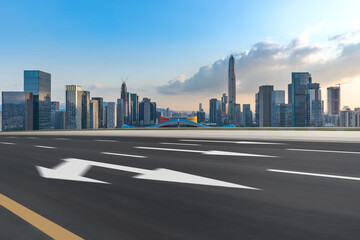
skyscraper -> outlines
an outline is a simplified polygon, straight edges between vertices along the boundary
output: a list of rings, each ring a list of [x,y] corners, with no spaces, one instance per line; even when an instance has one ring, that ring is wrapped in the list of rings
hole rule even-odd
[[[107,107],[107,128],[115,128],[116,126],[116,108],[116,103],[114,102],[108,102]]]
[[[321,95],[320,84],[318,83],[308,83],[307,87],[306,96],[307,96],[306,101],[306,126],[317,127],[322,126],[323,121],[322,114],[322,104]]]
[[[89,129],[90,127],[90,92],[88,91],[83,91],[81,92],[82,98],[82,103],[81,101],[82,109],[82,129]]]
[[[24,131],[33,130],[33,94],[30,92],[2,92],[2,131]]]
[[[291,104],[292,102],[292,126],[295,127],[302,127],[306,126],[306,96],[307,84],[308,84],[312,82],[311,74],[307,72],[293,72],[292,75],[292,89],[291,93],[292,99]]]
[[[339,115],[340,111],[340,86],[336,87],[328,87],[327,90],[327,114],[330,115]]]
[[[123,82],[121,88],[121,97],[123,105],[123,111],[124,123],[126,124],[130,124],[129,107],[129,93],[127,91],[127,87],[125,82]]]
[[[272,98],[273,86],[271,85],[264,85],[259,87],[258,99],[259,103],[259,126],[262,127],[270,127],[272,123]]]
[[[252,112],[250,106],[250,104],[243,104],[242,119],[242,125],[245,127],[249,127],[253,125],[253,121]]]
[[[272,126],[275,127],[281,126],[280,125],[280,113],[279,115],[280,108],[277,106],[280,104],[285,104],[285,91],[283,90],[274,90],[272,93]]]
[[[236,84],[235,65],[235,61],[233,56],[232,54],[229,60],[228,82],[228,120],[230,124],[234,124],[235,120],[235,114],[236,94]]]
[[[66,129],[81,129],[82,119],[81,114],[82,116],[82,103],[81,105],[82,95],[81,86],[75,85],[66,85]]]
[[[33,95],[33,130],[46,129],[51,129],[51,74],[37,70],[24,70],[24,92],[31,92]]]
[[[215,123],[217,125],[221,125],[221,105],[220,101],[215,98],[211,99],[210,100],[209,115],[209,119],[211,123]]]
[[[226,96],[226,92],[225,94],[224,92],[221,98],[221,121],[222,125],[227,125],[228,123],[228,96]]]
[[[131,121],[130,121],[132,125],[140,124],[139,123],[139,97],[136,93],[132,93],[130,94],[131,106]]]
[[[143,98],[143,100],[139,105],[139,120],[141,125],[152,125],[156,123],[157,115],[156,107],[156,103],[151,101],[149,98]]]
[[[90,103],[90,128],[93,129],[98,129],[99,127],[98,120],[99,122],[99,114],[98,109],[99,105],[98,100],[91,100]]]
[[[104,107],[103,98],[101,97],[92,97],[92,100],[96,100],[98,103],[98,128],[103,128],[105,127],[104,122]]]
[[[121,128],[122,127],[124,123],[123,110],[123,100],[121,99],[117,99],[117,125],[116,123],[117,127],[117,128]]]

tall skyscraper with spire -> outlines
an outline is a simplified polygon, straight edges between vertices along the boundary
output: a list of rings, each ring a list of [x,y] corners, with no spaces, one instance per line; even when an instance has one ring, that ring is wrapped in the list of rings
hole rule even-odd
[[[232,54],[229,60],[229,64],[228,81],[228,116],[229,124],[234,124],[235,122],[235,114],[236,94],[236,84],[235,65],[235,61],[233,56]]]
[[[127,89],[126,82],[123,82],[121,87],[121,91],[122,107],[124,122],[127,124],[129,124],[129,92],[128,94]]]

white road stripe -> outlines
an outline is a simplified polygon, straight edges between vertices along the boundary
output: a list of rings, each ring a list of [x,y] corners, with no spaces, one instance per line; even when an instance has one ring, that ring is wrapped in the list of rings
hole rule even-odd
[[[14,136],[10,136],[7,138],[19,138],[15,136]]]
[[[93,141],[104,142],[117,142],[119,141],[113,140],[105,140],[101,139],[97,139]]]
[[[209,140],[191,139],[181,139],[178,141],[193,142],[201,142],[218,143],[228,143],[243,144],[247,144],[264,145],[283,145],[283,143],[266,142],[262,142],[246,141],[234,141],[216,140]]]
[[[202,146],[199,144],[194,144],[180,143],[169,143],[163,142],[158,144],[169,145],[173,145],[188,146]]]
[[[39,139],[39,137],[27,137],[27,139]]]
[[[199,150],[179,149],[166,148],[146,147],[136,146],[138,147],[134,147],[134,148],[150,150],[170,151],[181,152],[185,152],[198,153],[208,155],[227,156],[234,156],[253,157],[276,157],[278,156],[261,155],[257,154],[253,154],[236,152],[221,151],[213,150],[209,150],[203,151]]]
[[[35,145],[33,146],[39,148],[52,149],[56,149],[56,147],[48,146],[39,145]]]
[[[285,150],[293,151],[297,151],[312,152],[316,152],[331,153],[335,153],[352,154],[360,154],[360,152],[343,151],[327,150],[323,150],[307,149],[287,149]]]
[[[314,173],[305,172],[291,171],[284,170],[272,169],[267,169],[267,171],[283,173],[292,174],[300,175],[315,176],[319,177],[334,178],[340,179],[353,180],[360,181],[360,178],[356,177],[343,176],[337,175],[322,174]]]
[[[146,156],[134,155],[127,154],[117,153],[105,152],[101,152],[101,154],[109,155],[120,156],[130,157],[139,158],[147,158]]]
[[[6,142],[0,142],[0,144],[11,145],[16,145],[16,143]]]
[[[71,140],[68,138],[54,138],[57,140]]]

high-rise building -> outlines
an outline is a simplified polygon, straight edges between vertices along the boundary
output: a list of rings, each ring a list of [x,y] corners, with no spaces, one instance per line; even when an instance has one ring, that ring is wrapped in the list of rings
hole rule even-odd
[[[340,86],[336,86],[338,87],[328,87],[327,90],[327,114],[330,115],[339,115],[340,111],[340,98],[341,94],[340,90]]]
[[[272,93],[272,126],[274,127],[278,127],[280,124],[280,113],[279,115],[280,108],[277,106],[280,104],[285,104],[285,91],[283,90],[274,90]]]
[[[33,130],[50,129],[51,127],[51,74],[37,70],[24,70],[24,92],[29,92],[33,93]]]
[[[259,124],[259,93],[256,93],[255,96],[255,126],[257,126],[258,128]]]
[[[30,92],[2,92],[2,131],[26,131],[33,130],[33,94]]]
[[[253,119],[252,114],[253,114],[250,107],[250,104],[243,104],[242,119],[242,125],[245,127],[251,127],[253,124]]]
[[[355,112],[351,110],[348,106],[345,106],[341,112],[340,110],[340,127],[355,127],[356,125],[356,116]]]
[[[136,93],[132,93],[130,94],[131,106],[131,125],[134,125],[139,124],[139,97]]]
[[[292,84],[288,84],[288,104],[292,104]]]
[[[155,102],[151,102],[151,99],[147,98],[143,98],[143,100],[139,105],[139,117],[140,125],[146,126],[148,125],[152,125],[156,123],[157,114],[156,108],[156,104]]]
[[[82,103],[81,105],[82,95],[81,86],[75,85],[66,85],[66,129],[81,129],[82,119]]]
[[[99,101],[97,100],[91,100],[90,103],[90,128],[93,129],[98,129],[99,127]]]
[[[224,92],[221,98],[221,121],[222,125],[227,125],[228,123],[228,96],[226,96],[226,92],[225,94]]]
[[[57,110],[55,111],[51,111],[51,129],[55,129],[59,130],[60,129],[65,129],[65,111],[61,111]]]
[[[121,88],[121,97],[123,104],[123,109],[124,123],[127,124],[132,124],[130,123],[129,104],[129,93],[127,91],[127,87],[125,82],[123,82]]]
[[[235,104],[235,118],[234,125],[235,125],[239,127],[240,126],[242,126],[241,108],[241,105],[239,104]]]
[[[279,115],[278,120],[279,118],[279,127],[291,127],[292,125],[292,105],[290,104],[279,104],[278,106],[277,104],[278,111],[275,113]]]
[[[271,85],[264,85],[259,87],[259,91],[258,95],[259,101],[259,126],[262,127],[270,127],[272,123],[272,98],[273,86]]]
[[[236,82],[235,65],[235,61],[233,56],[232,54],[229,60],[228,82],[228,118],[229,124],[234,124],[235,122],[235,114],[236,94]]]
[[[210,123],[213,123],[217,125],[221,125],[221,102],[215,98],[211,99],[210,98],[209,117]]]
[[[318,127],[323,125],[322,111],[322,107],[321,92],[319,83],[309,83],[307,84],[306,97],[306,126],[314,127]]]
[[[311,74],[307,72],[293,72],[292,75],[292,89],[291,93],[292,99],[291,104],[292,102],[292,126],[295,127],[302,127],[306,126],[306,103],[307,95],[306,93],[307,89],[307,85],[312,82]]]
[[[203,111],[198,111],[197,114],[197,123],[204,123],[205,121],[205,112]]]
[[[115,128],[116,126],[117,121],[116,120],[116,114],[117,110],[116,107],[116,103],[114,102],[108,102],[107,107],[107,128]]]
[[[123,108],[123,99],[119,98],[121,99],[117,99],[117,125],[116,123],[117,127],[117,128],[121,128],[123,126],[124,122],[124,118],[123,113],[124,115]]]
[[[82,109],[82,127],[80,128],[85,129],[89,129],[90,127],[90,92],[88,91],[83,91],[81,92],[82,98],[82,103],[81,101]]]
[[[98,128],[103,128],[105,127],[104,122],[104,107],[103,98],[101,97],[92,97],[92,100],[96,100],[98,103]]]

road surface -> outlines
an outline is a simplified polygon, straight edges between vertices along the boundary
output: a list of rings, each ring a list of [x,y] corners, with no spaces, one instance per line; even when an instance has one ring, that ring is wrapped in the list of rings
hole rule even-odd
[[[360,143],[347,143],[296,141],[272,141],[245,139],[209,139],[151,137],[50,135],[10,135],[2,134],[0,140],[0,239],[49,239],[53,238],[78,239],[288,239],[360,239]]]

